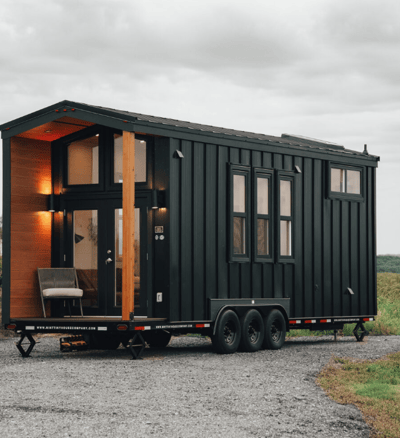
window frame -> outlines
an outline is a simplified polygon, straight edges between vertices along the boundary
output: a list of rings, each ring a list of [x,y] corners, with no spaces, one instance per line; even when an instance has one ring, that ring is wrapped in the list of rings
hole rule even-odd
[[[356,166],[333,162],[328,162],[327,169],[327,198],[337,200],[343,200],[359,202],[364,202],[364,191],[365,185],[364,180],[365,170],[364,172],[365,167],[361,166]],[[336,192],[331,190],[331,177],[332,169],[340,169],[345,171],[345,192]],[[360,194],[347,193],[347,171],[356,171],[360,172]]]
[[[253,171],[253,216],[253,259],[255,263],[274,263],[274,232],[275,226],[273,205],[274,207],[274,169],[254,168]],[[258,219],[265,219],[269,221],[268,238],[268,242],[269,246],[267,255],[262,255],[258,254]],[[258,214],[258,178],[263,178],[268,180],[268,214]]]
[[[251,230],[252,226],[251,219],[251,183],[252,185],[251,176],[251,167],[249,166],[233,164],[229,164],[229,225],[228,229],[229,235],[229,262],[250,262],[251,258]],[[245,213],[234,212],[234,175],[245,176]],[[245,231],[244,235],[245,239],[245,254],[234,254],[234,225],[233,227],[234,217],[241,217],[245,218]]]
[[[152,183],[153,145],[153,138],[152,136],[137,134],[135,132],[135,140],[144,140],[146,143],[146,181],[139,182],[135,182],[135,187],[138,189],[145,189],[150,188]],[[107,174],[110,175],[110,179],[107,185],[109,189],[114,190],[122,190],[123,183],[116,183],[114,180],[115,175],[114,160],[114,155],[115,151],[114,144],[114,134],[118,134],[123,135],[122,131],[116,130],[110,131],[108,140],[112,146],[109,149],[109,154],[108,159],[109,165]]]
[[[78,192],[76,193],[100,192],[105,190],[104,153],[104,150],[106,133],[105,129],[100,126],[96,125],[73,134],[61,140],[62,148],[62,181],[63,193],[71,193]],[[68,146],[73,143],[82,140],[98,135],[98,166],[99,164],[98,173],[98,184],[68,184],[68,173],[69,169],[68,150]]]
[[[277,263],[295,263],[295,240],[294,236],[295,224],[295,173],[290,171],[277,171],[276,176],[276,203],[275,201],[276,209],[275,215],[276,217],[276,224],[274,228],[275,234],[276,258]],[[280,183],[282,181],[291,181],[291,216],[281,216],[281,209]],[[291,255],[287,256],[281,254],[281,221],[286,221],[291,221]]]

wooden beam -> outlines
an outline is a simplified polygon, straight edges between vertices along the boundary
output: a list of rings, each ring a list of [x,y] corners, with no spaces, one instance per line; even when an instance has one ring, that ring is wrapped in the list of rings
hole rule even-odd
[[[133,319],[134,309],[134,274],[135,256],[134,252],[135,240],[135,134],[131,132],[123,131],[123,239],[122,292],[122,320],[128,320]]]

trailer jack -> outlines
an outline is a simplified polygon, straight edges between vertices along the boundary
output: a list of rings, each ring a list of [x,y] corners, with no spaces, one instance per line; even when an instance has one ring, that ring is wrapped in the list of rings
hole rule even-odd
[[[29,357],[30,354],[34,347],[36,343],[36,341],[35,341],[30,333],[21,332],[21,337],[16,346],[23,357]],[[23,344],[22,343],[26,336],[30,343],[25,351]]]
[[[132,356],[132,360],[142,359],[141,358],[141,356],[145,348],[146,344],[144,339],[141,333],[138,330],[128,344],[126,348],[131,352]]]
[[[356,338],[357,342],[362,342],[365,336],[368,335],[368,331],[365,328],[362,322],[359,321],[356,325],[353,331],[353,333]],[[360,328],[360,332],[359,330]]]

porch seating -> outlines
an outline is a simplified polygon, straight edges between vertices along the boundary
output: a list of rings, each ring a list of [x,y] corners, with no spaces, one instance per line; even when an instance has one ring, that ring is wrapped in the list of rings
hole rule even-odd
[[[83,290],[79,288],[77,276],[75,268],[37,268],[43,312],[43,314],[46,319],[45,302],[47,300],[57,299],[66,300],[69,309],[70,317],[71,313],[70,300],[79,300],[80,306],[81,316],[83,316],[82,302]]]

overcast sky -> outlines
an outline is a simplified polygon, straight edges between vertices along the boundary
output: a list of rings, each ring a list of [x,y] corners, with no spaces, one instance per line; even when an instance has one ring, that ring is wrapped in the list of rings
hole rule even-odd
[[[59,0],[0,0],[0,124],[65,99],[124,110],[279,136],[283,133],[298,134],[341,144],[350,149],[361,151],[366,143],[370,153],[382,157],[378,169],[378,254],[400,254],[400,187],[398,175],[400,170],[400,0],[394,0],[241,0],[167,0]]]

